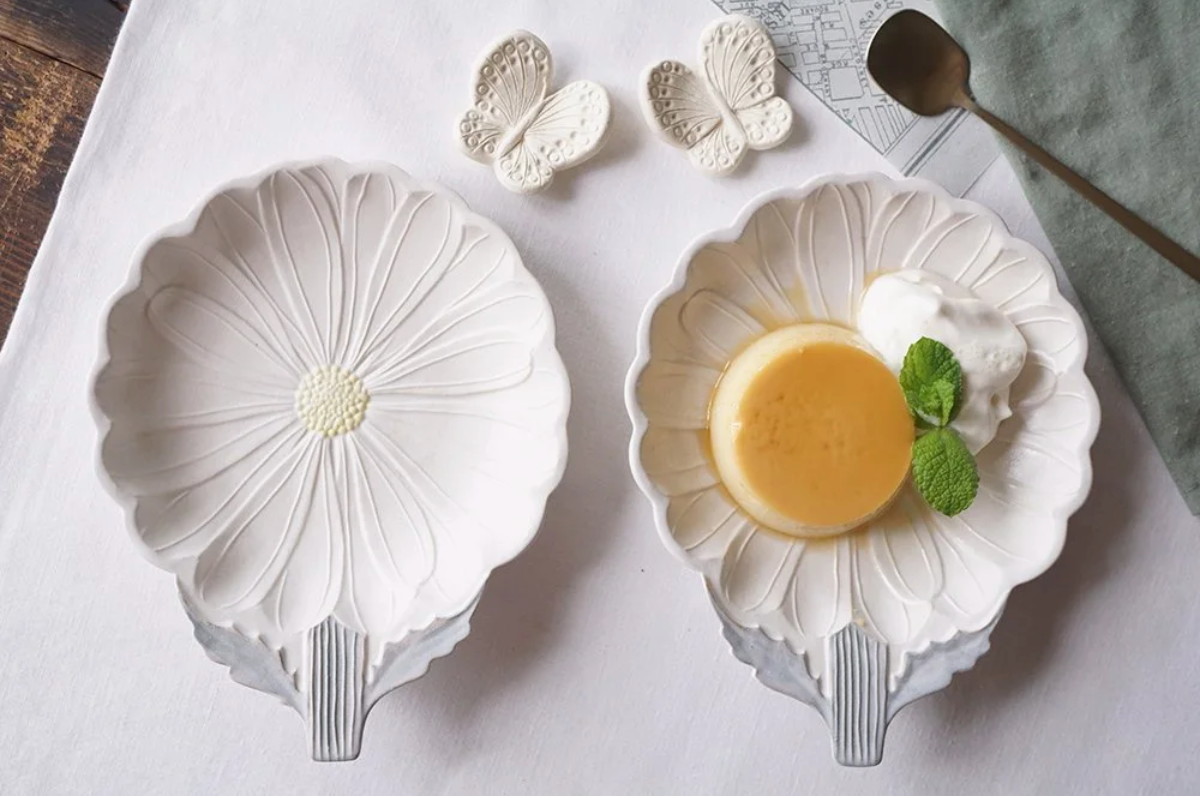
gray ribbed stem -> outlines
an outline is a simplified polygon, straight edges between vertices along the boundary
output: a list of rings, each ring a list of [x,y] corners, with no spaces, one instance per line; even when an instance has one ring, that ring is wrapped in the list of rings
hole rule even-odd
[[[834,756],[840,764],[851,766],[872,766],[881,762],[887,718],[887,649],[884,644],[871,637],[859,625],[851,623],[830,638],[828,650],[832,692],[830,706]]]
[[[313,759],[319,761],[342,761],[355,759],[359,753],[363,723],[366,709],[364,699],[365,663],[364,641],[362,636],[330,617],[308,632],[310,676],[308,695],[307,720],[310,736],[310,752]]]

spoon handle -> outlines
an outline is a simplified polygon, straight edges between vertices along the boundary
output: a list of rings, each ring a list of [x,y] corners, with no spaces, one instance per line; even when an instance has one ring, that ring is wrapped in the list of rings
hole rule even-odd
[[[1078,193],[1090,201],[1131,233],[1142,240],[1163,257],[1195,280],[1200,281],[1200,259],[1160,232],[1144,220],[1123,206],[1041,148],[1008,124],[977,104],[968,97],[962,96],[955,99],[959,105],[979,117],[1042,166],[1060,178]]]

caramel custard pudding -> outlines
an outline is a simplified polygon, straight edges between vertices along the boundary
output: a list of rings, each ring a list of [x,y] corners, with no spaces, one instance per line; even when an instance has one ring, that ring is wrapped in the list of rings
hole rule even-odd
[[[730,363],[713,394],[708,412],[713,457],[719,476],[737,503],[757,521],[781,533],[805,537],[823,537],[847,531],[879,514],[897,494],[908,473],[915,427],[897,378],[857,334],[833,325],[811,323],[784,327],[757,340]]]

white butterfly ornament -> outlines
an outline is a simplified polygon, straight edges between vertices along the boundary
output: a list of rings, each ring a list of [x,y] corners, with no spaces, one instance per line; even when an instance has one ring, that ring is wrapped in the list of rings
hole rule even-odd
[[[492,165],[497,178],[507,189],[524,194],[536,193],[550,184],[556,172],[580,163],[596,154],[604,143],[612,110],[605,88],[587,79],[573,82],[549,95],[552,72],[552,55],[543,41],[529,32],[517,30],[490,46],[475,70],[473,85],[473,106],[459,119],[455,135],[464,152],[475,160]]]
[[[641,102],[647,122],[653,131],[668,143],[687,151],[691,163],[702,171],[715,175],[728,175],[739,165],[747,149],[764,150],[777,146],[789,136],[793,121],[793,110],[783,98],[776,96],[775,81],[776,50],[765,27],[753,18],[731,14],[714,21],[702,31],[700,47],[701,76],[678,61],[669,60],[647,67],[642,78]]]

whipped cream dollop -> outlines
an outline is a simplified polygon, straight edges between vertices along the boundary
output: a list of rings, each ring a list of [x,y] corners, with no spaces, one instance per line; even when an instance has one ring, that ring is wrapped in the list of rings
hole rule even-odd
[[[942,343],[952,351],[962,368],[964,387],[963,404],[952,425],[972,453],[977,453],[993,439],[1000,423],[1013,414],[1009,406],[1010,386],[1023,368],[1028,346],[1019,330],[1003,313],[978,298],[968,289],[943,276],[923,270],[905,270],[876,277],[864,294],[859,313],[859,332],[895,373],[899,374],[907,349],[921,337],[929,337]]]

